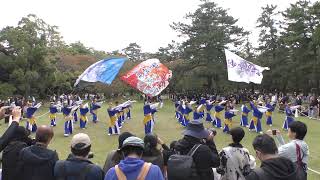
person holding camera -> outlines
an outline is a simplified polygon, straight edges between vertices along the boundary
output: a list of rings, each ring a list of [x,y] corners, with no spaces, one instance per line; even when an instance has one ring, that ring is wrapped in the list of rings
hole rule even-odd
[[[285,142],[279,130],[276,129],[272,130],[268,130],[267,133],[269,136],[274,137],[276,138],[280,146],[278,148],[278,152],[279,156],[287,158],[291,160],[299,168],[299,172],[302,176],[306,178],[307,176],[307,167],[309,155],[309,148],[307,144],[304,140],[305,136],[307,133],[307,128],[306,124],[300,121],[295,121],[289,124],[288,135],[289,140],[290,138],[290,143],[285,143]]]
[[[0,120],[1,120],[6,117],[12,115],[12,122],[9,127],[3,134],[0,138],[0,151],[1,153],[8,144],[14,136],[15,132],[19,125],[19,123],[21,116],[21,108],[19,107],[14,107],[12,110],[11,114],[8,114],[6,113],[10,106],[2,106],[0,109]]]
[[[67,159],[63,160],[57,162],[54,168],[54,175],[57,180],[103,180],[104,176],[104,173],[100,167],[96,165],[89,161],[90,155],[91,145],[91,141],[88,135],[83,133],[79,133],[74,135],[71,141],[71,153]]]

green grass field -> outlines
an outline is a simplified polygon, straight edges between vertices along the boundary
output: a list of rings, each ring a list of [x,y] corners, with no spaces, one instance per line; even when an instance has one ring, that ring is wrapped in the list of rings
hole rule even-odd
[[[102,166],[103,166],[107,153],[113,149],[117,148],[118,141],[118,136],[107,136],[108,118],[106,111],[106,104],[98,111],[99,122],[96,124],[92,123],[91,119],[92,119],[91,115],[88,115],[89,121],[87,125],[87,129],[83,130],[79,128],[79,122],[73,125],[75,126],[74,133],[83,132],[89,134],[92,141],[92,150],[94,154],[93,162]],[[156,124],[154,130],[155,133],[165,141],[168,145],[172,140],[176,140],[182,137],[181,133],[184,129],[177,121],[174,117],[174,108],[171,102],[167,101],[164,106],[156,115]],[[298,120],[305,122],[308,126],[308,133],[305,139],[309,146],[310,152],[309,167],[317,171],[320,171],[320,147],[319,143],[320,135],[320,121],[312,120],[303,117],[299,117]],[[54,138],[50,144],[50,148],[57,150],[60,159],[65,159],[70,152],[70,143],[71,137],[63,137],[63,124],[62,115],[59,114],[57,118],[57,127],[54,128],[55,134]],[[144,135],[144,131],[142,121],[143,120],[142,103],[134,103],[132,111],[132,119],[126,122],[120,132],[129,131],[142,138]],[[218,150],[229,144],[231,141],[229,135],[222,133],[222,129],[217,129],[218,133],[215,140]],[[242,143],[254,156],[254,152],[251,144],[254,138],[257,134],[246,130],[246,135]],[[275,112],[273,116],[273,122],[274,124],[273,128],[279,128],[280,130],[284,118],[284,114]],[[50,122],[47,114],[37,120],[37,124],[45,124],[49,126]],[[48,111],[48,104],[45,104],[36,114],[36,116],[41,115]],[[308,180],[319,180],[320,176],[310,171],[309,172]],[[2,134],[8,126],[2,120],[0,128],[0,133]],[[240,116],[239,115],[234,118],[234,127],[239,125]],[[265,116],[263,119],[263,130],[265,131],[269,129],[265,124]],[[213,127],[210,123],[205,122],[205,127]],[[21,121],[20,125],[25,125],[25,121]]]

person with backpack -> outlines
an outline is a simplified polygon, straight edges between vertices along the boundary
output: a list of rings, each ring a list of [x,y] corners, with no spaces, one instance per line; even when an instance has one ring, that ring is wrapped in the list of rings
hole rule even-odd
[[[128,137],[124,142],[120,151],[124,154],[125,158],[124,160],[121,160],[119,164],[109,170],[106,175],[104,179],[105,180],[160,180],[164,180],[164,178],[159,167],[151,163],[147,163],[145,162],[141,159],[144,149],[144,144],[143,140],[137,137]]]
[[[213,140],[214,136],[214,132],[210,132],[204,128],[203,123],[195,120],[189,122],[187,129],[183,133],[184,137],[177,142],[174,148],[177,154],[174,154],[169,157],[167,170],[168,178],[170,180],[212,180],[214,177],[212,168],[218,167],[220,164],[220,162],[217,150],[215,144]]]
[[[252,171],[246,176],[246,180],[302,180],[299,176],[298,169],[293,162],[286,158],[282,157],[277,154],[278,150],[275,142],[273,138],[266,134],[262,134],[264,135],[259,135],[254,139],[253,143],[253,147],[256,152],[256,156],[261,162],[260,168],[257,168]]]
[[[89,162],[88,158],[91,148],[91,141],[88,135],[83,133],[79,133],[74,135],[71,141],[71,152],[72,152],[66,160],[57,162],[54,168],[54,175],[57,180],[103,180],[104,173],[100,167],[94,164],[90,160]]]
[[[293,121],[289,126],[288,133],[288,137],[291,141],[289,143],[285,144],[283,137],[281,135],[279,130],[273,130],[274,132],[272,134],[272,130],[267,131],[267,134],[271,136],[275,136],[277,140],[280,145],[278,149],[279,156],[284,157],[289,159],[294,163],[300,168],[301,168],[303,173],[306,178],[307,176],[307,168],[309,153],[309,149],[307,144],[304,140],[304,138],[307,133],[307,128],[306,124],[300,121]]]
[[[228,146],[222,149],[223,150],[219,153],[220,159],[220,167],[216,169],[218,173],[221,174],[221,180],[245,180],[244,176],[248,175],[251,171],[251,170],[255,168],[255,160],[254,158],[250,156],[249,151],[240,144],[241,140],[244,138],[245,134],[244,130],[240,127],[238,127],[230,129],[230,134],[232,139],[232,143]]]
[[[57,152],[52,150],[48,149],[48,145],[49,145],[54,135],[53,129],[48,126],[41,126],[36,130],[35,144],[31,146],[25,148],[20,151],[18,163],[16,172],[19,177],[14,180],[54,180],[53,168],[54,168],[56,161],[58,161],[58,156]]]

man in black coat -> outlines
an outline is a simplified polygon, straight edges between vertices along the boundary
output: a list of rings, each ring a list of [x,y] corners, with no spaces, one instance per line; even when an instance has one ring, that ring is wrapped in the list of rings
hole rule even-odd
[[[9,180],[16,179],[16,175],[20,173],[15,171],[17,171],[17,163],[18,165],[20,151],[24,148],[32,145],[33,139],[29,138],[30,132],[25,127],[21,126],[19,126],[16,130],[11,140],[4,150],[3,149],[2,162],[2,180]]]
[[[54,135],[52,128],[45,126],[40,126],[36,132],[36,144],[25,148],[21,150],[18,165],[19,178],[16,179],[19,180],[54,180],[54,168],[55,164],[58,160],[58,156],[56,152],[47,148]]]
[[[254,150],[255,148],[257,158],[261,161],[261,166],[252,171],[247,177],[246,175],[246,180],[303,180],[299,174],[297,168],[293,162],[288,159],[283,157],[279,157],[277,153],[277,147],[273,138],[268,135],[264,134],[265,135],[259,135],[254,139],[253,144]]]
[[[195,152],[193,156],[193,161],[194,161],[197,174],[197,177],[193,177],[194,180],[210,180],[214,179],[213,174],[212,168],[218,167],[220,165],[220,161],[217,149],[213,140],[214,134],[205,129],[202,122],[196,121],[190,121],[187,128],[184,132],[184,137],[177,142],[174,149],[182,155],[187,155],[190,150],[197,144],[201,144]]]

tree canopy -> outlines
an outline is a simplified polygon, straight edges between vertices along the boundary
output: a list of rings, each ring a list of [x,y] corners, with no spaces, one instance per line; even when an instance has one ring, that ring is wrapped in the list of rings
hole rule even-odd
[[[121,75],[140,62],[149,58],[158,58],[174,72],[169,88],[176,91],[195,90],[199,91],[222,92],[234,91],[245,88],[249,89],[253,87],[269,91],[277,89],[284,92],[288,91],[309,92],[320,93],[320,87],[320,2],[311,3],[310,1],[301,0],[291,5],[285,11],[279,11],[277,6],[271,4],[261,8],[262,12],[257,19],[256,28],[260,31],[257,48],[253,46],[249,38],[250,33],[238,25],[238,20],[230,15],[227,10],[221,7],[215,2],[207,0],[202,0],[196,11],[187,13],[183,22],[174,22],[170,25],[183,41],[173,41],[165,47],[159,47],[158,51],[154,53],[143,52],[138,42],[132,42],[122,49],[107,52],[88,47],[79,41],[69,44],[65,43],[57,26],[47,24],[45,21],[33,14],[23,17],[16,26],[7,26],[0,30],[0,98],[16,94],[27,96],[32,95],[44,97],[48,94],[79,91],[72,86],[78,75],[87,67],[98,60],[116,56],[127,56],[129,60],[120,71]],[[224,49],[232,50],[242,57],[259,65],[270,67],[270,71],[264,73],[265,78],[260,86],[242,83],[227,82],[227,73],[225,60]],[[120,81],[118,77],[111,86],[91,86],[85,91],[110,93],[129,92],[135,92]]]

